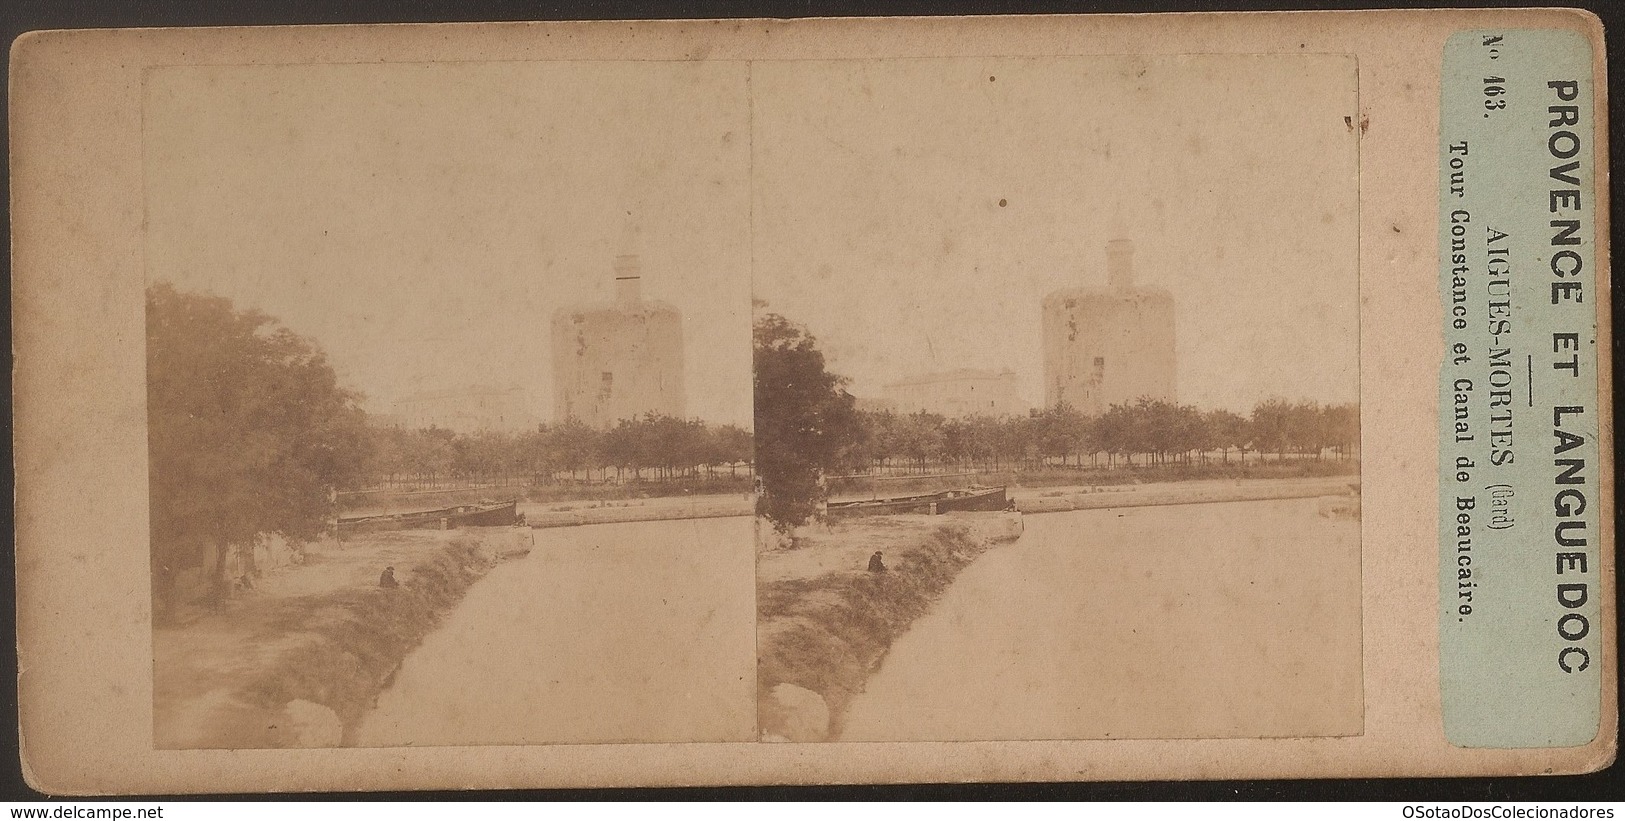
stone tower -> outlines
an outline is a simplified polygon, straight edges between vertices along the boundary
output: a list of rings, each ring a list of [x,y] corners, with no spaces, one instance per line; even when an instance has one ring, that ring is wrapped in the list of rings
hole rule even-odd
[[[1045,403],[1049,408],[1064,403],[1088,415],[1098,415],[1112,405],[1133,402],[1143,397],[1175,402],[1175,314],[1173,296],[1162,288],[1135,286],[1132,241],[1118,238],[1106,244],[1107,286],[1063,289],[1049,294],[1043,301],[1042,316],[1045,374]]]
[[[615,299],[611,304],[591,304],[561,309],[552,316],[552,350],[554,365],[554,420],[561,423],[572,417],[598,429],[612,427],[620,420],[635,418],[651,413],[682,417],[686,414],[682,322],[678,309],[666,303],[641,299],[641,263],[636,255],[623,255],[614,259]]]

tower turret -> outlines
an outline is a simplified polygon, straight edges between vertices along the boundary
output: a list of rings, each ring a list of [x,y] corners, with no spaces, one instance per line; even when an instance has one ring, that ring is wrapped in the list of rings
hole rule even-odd
[[[1175,402],[1175,313],[1172,295],[1160,288],[1137,286],[1134,281],[1132,240],[1114,238],[1105,245],[1107,286],[1063,289],[1049,294],[1043,302],[1042,329],[1044,348],[1046,406],[1065,404],[1086,414],[1098,415],[1113,405],[1133,402],[1145,398]]]
[[[640,291],[642,272],[639,256],[627,253],[613,259],[614,301],[563,308],[554,314],[552,326],[554,373],[554,418],[559,423],[572,417],[598,428],[612,427],[618,420],[637,418],[651,413],[682,417],[685,413],[682,317],[674,306],[657,300],[644,300]]]

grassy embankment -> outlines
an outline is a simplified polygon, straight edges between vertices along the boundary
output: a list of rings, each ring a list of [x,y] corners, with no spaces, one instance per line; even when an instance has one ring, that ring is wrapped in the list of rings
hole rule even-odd
[[[1012,514],[978,513],[937,516],[870,517],[800,530],[790,546],[764,542],[758,556],[758,717],[764,736],[795,741],[816,741],[838,736],[845,707],[877,668],[893,641],[926,612],[959,573],[991,546],[1020,537],[1020,517]],[[878,549],[884,553],[887,573],[867,572],[868,556]]]
[[[461,531],[412,531],[372,534],[354,541],[310,549],[303,564],[271,571],[256,587],[218,612],[197,612],[154,629],[155,740],[160,748],[260,748],[339,745],[344,742],[405,658],[483,575],[505,558],[521,553],[530,533],[509,528],[474,528]],[[378,586],[378,572],[393,563],[400,586],[389,590]]]

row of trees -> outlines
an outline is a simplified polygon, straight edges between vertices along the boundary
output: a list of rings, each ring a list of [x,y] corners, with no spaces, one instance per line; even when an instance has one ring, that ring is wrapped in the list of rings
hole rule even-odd
[[[1211,452],[1228,462],[1232,451],[1320,457],[1330,451],[1345,459],[1357,447],[1359,431],[1358,407],[1354,404],[1327,405],[1271,399],[1258,403],[1248,417],[1226,410],[1201,411],[1197,407],[1144,398],[1138,402],[1114,406],[1100,416],[1089,417],[1065,405],[1034,412],[1024,417],[973,416],[955,420],[931,413],[858,412],[856,426],[837,466],[845,470],[895,472],[900,468],[917,471],[943,465],[998,470],[1014,467],[1030,469],[1046,464],[1131,464],[1159,464],[1207,459]]]
[[[576,420],[521,433],[487,432],[464,434],[438,428],[414,429],[379,427],[370,428],[366,472],[373,486],[392,486],[407,482],[420,486],[447,482],[468,483],[522,482],[545,485],[567,475],[575,479],[595,469],[614,470],[619,479],[655,479],[692,476],[704,471],[708,476],[725,467],[731,475],[752,462],[751,432],[734,425],[709,425],[699,420],[652,414],[635,420],[624,420],[608,430],[598,430]]]
[[[1257,404],[1249,415],[1148,399],[1115,406],[1093,418],[1064,405],[1017,417],[976,416],[951,420],[933,413],[858,412],[844,377],[829,372],[815,337],[805,328],[777,314],[762,313],[754,326],[755,414],[757,470],[763,484],[757,510],[783,532],[811,519],[822,493],[822,476],[857,471],[927,470],[948,466],[998,470],[1106,461],[1107,466],[1182,463],[1216,454],[1227,462],[1232,451],[1321,459],[1330,451],[1345,459],[1356,452],[1359,439],[1359,414],[1357,404],[1321,405],[1315,402],[1269,399]]]
[[[945,466],[983,469],[1034,468],[1048,464],[1163,464],[1252,452],[1320,458],[1329,451],[1346,458],[1358,442],[1358,409],[1354,404],[1328,405],[1272,399],[1257,404],[1250,416],[1152,400],[1117,406],[1094,418],[1063,405],[1019,417],[973,416],[955,420],[933,413],[858,412],[845,400],[835,399],[823,406],[815,425],[780,431],[785,438],[762,437],[782,448],[793,442],[820,451],[826,438],[836,447],[829,467],[842,471],[918,472]],[[731,477],[752,463],[755,443],[750,432],[735,425],[712,426],[698,420],[651,414],[601,431],[574,420],[524,433],[487,432],[464,434],[437,428],[370,427],[362,452],[367,483],[375,487],[481,483],[549,484],[565,476],[575,479],[593,470],[613,470],[618,480],[664,479],[726,470]]]

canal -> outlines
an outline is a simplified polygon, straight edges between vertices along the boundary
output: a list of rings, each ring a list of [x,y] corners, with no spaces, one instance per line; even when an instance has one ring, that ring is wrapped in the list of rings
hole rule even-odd
[[[1021,540],[988,552],[966,569],[931,610],[896,641],[863,692],[849,705],[840,728],[842,741],[1094,738],[1261,737],[1358,734],[1362,727],[1359,521],[1322,518],[1315,498],[1078,511],[1027,516]]]
[[[356,732],[355,743],[365,746],[720,741],[753,740],[755,699],[753,519],[747,517],[592,525],[537,530],[530,555],[494,568],[427,639],[409,655]]]

